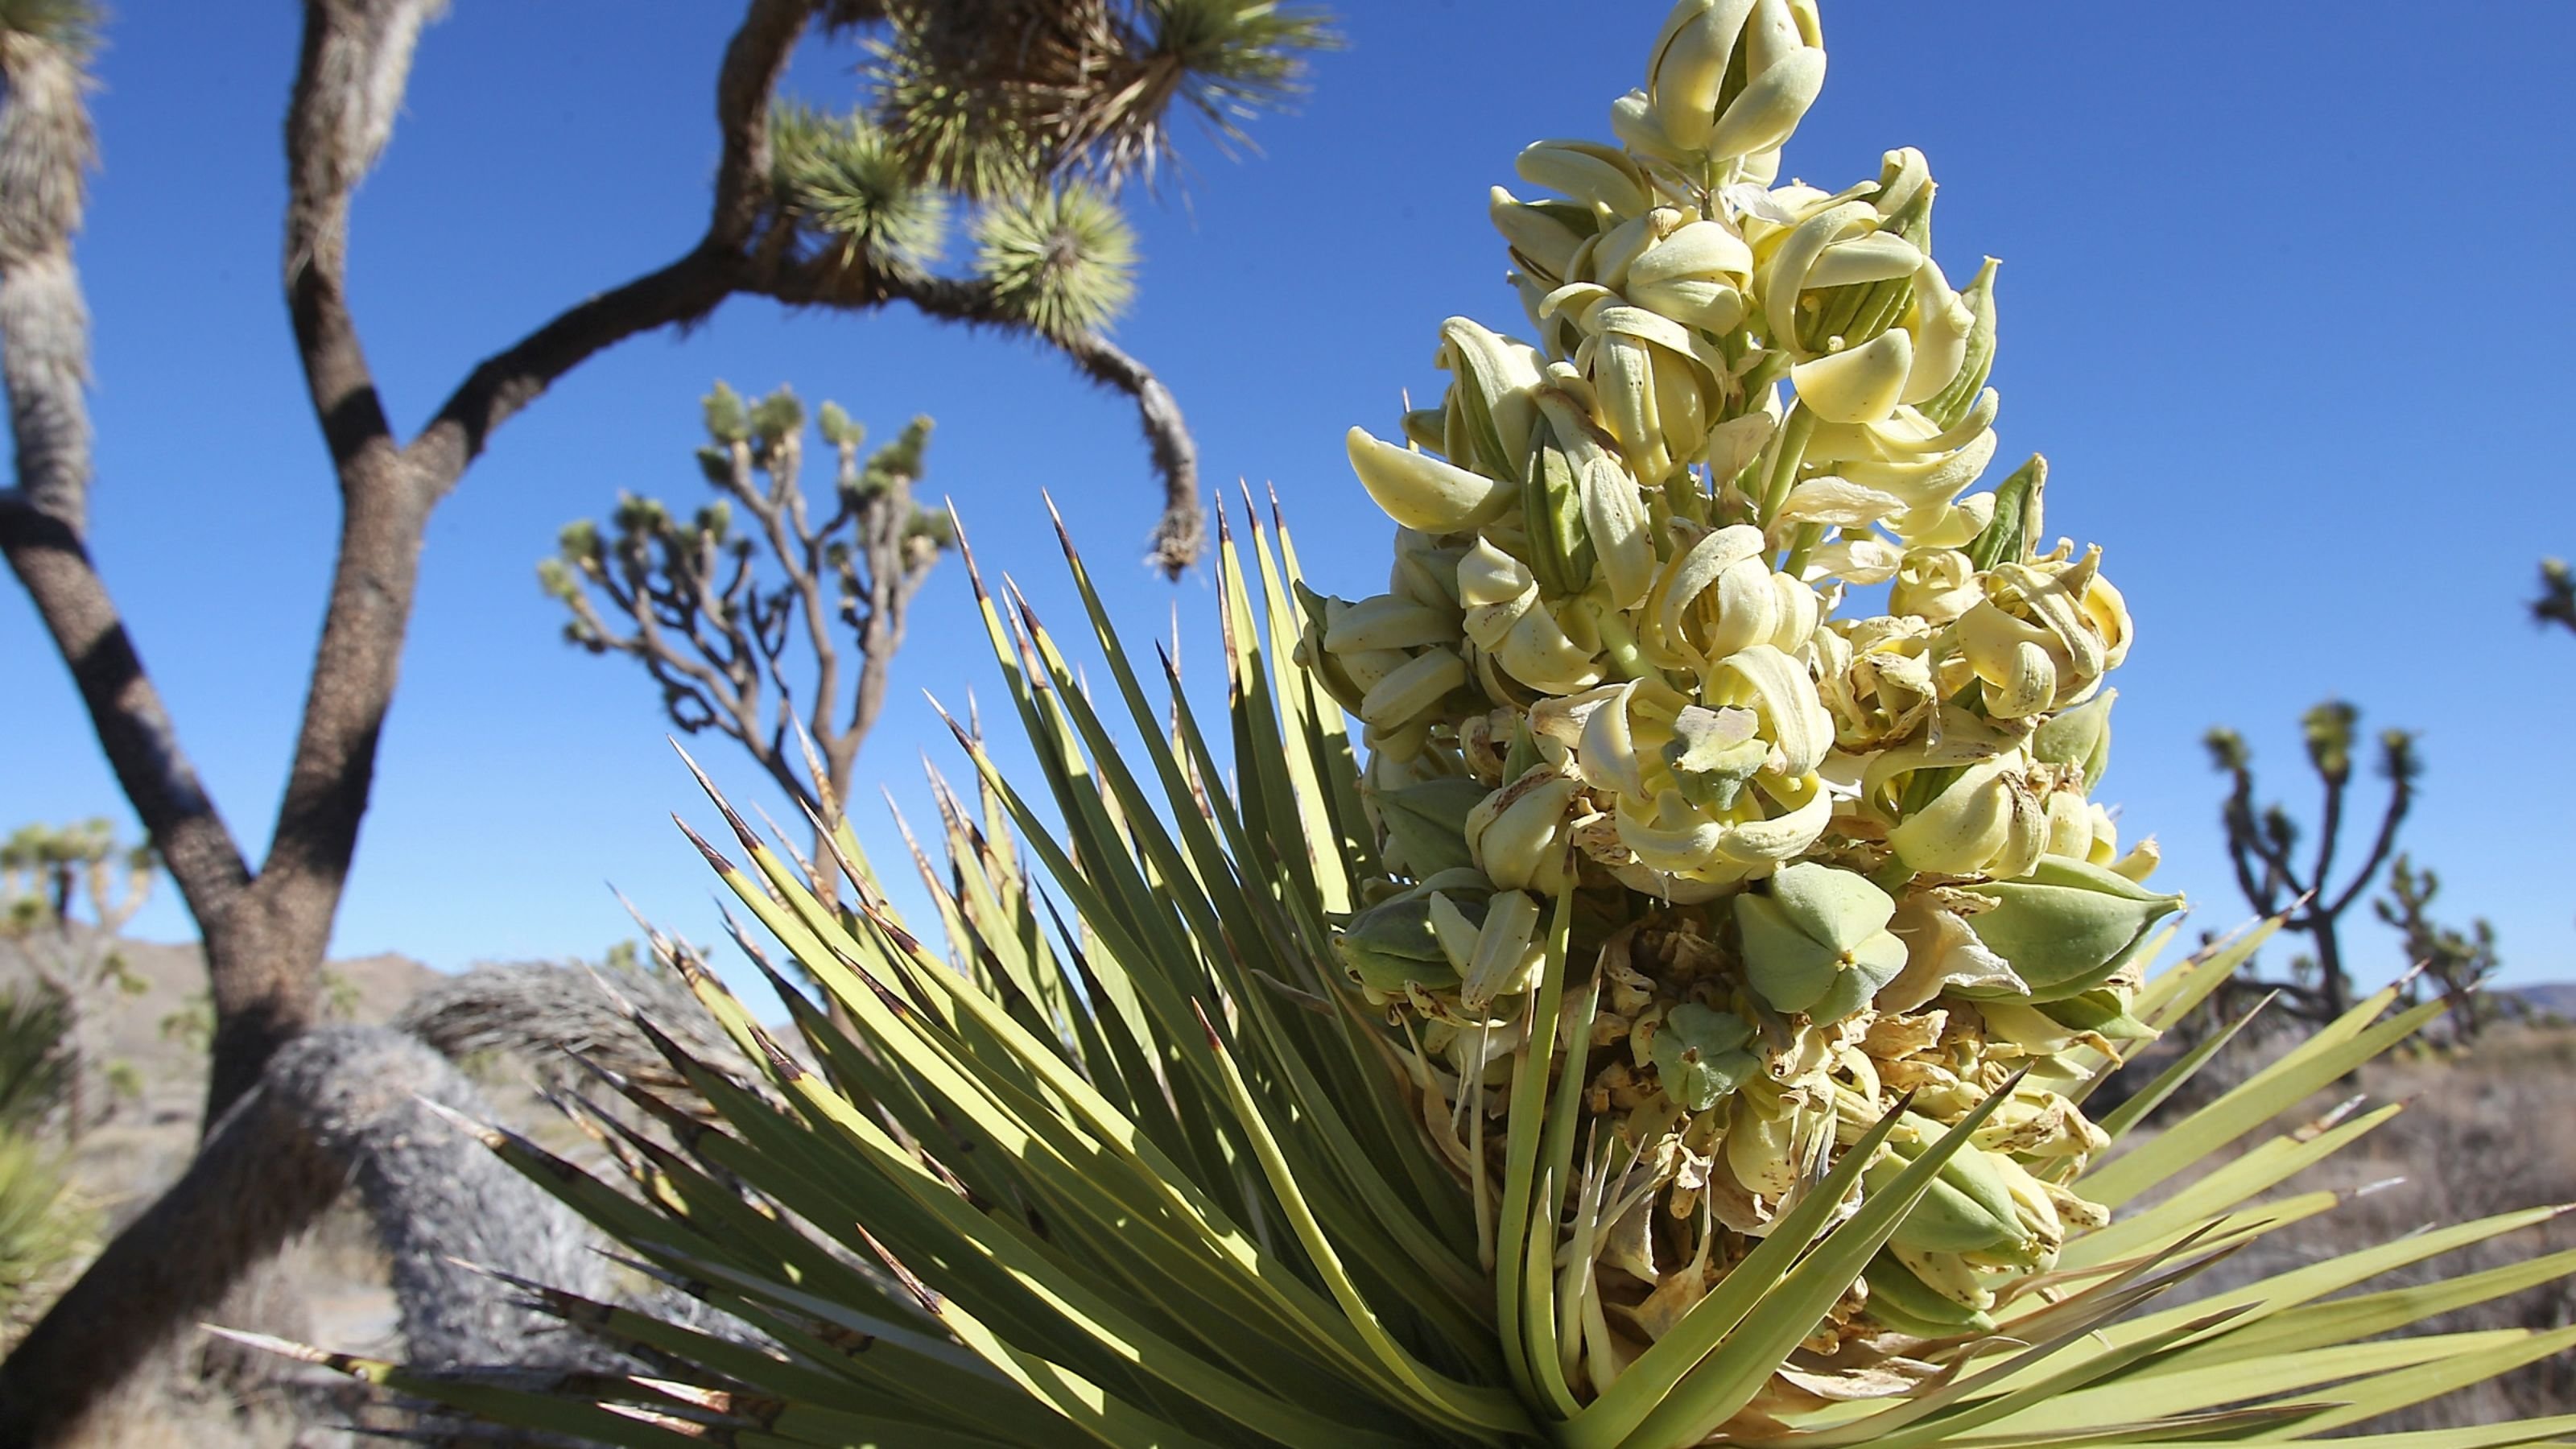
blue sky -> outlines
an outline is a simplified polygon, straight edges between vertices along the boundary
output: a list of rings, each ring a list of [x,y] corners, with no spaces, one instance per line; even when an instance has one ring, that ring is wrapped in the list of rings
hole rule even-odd
[[[2329,693],[2360,704],[2366,725],[2420,728],[2429,769],[2406,842],[2444,875],[2443,914],[2494,920],[2514,979],[2576,977],[2564,752],[2576,701],[2576,639],[2523,622],[2539,555],[2576,553],[2576,502],[2557,446],[2576,376],[2576,292],[2556,278],[2575,216],[2574,8],[2541,5],[2172,7],[1827,3],[1828,88],[1791,149],[1788,171],[1831,188],[1873,173],[1886,147],[1921,146],[1943,184],[1935,249],[1955,277],[2001,256],[2003,451],[2050,456],[2050,531],[2102,542],[2142,633],[2122,676],[2112,796],[2131,835],[2153,830],[2206,927],[2237,921],[2200,734],[2223,721],[2247,733],[2269,786],[2306,805],[2295,717]],[[918,411],[938,418],[928,491],[956,497],[986,567],[1014,572],[1053,621],[1074,618],[1036,495],[1051,488],[1140,639],[1184,616],[1185,662],[1214,660],[1209,576],[1166,586],[1138,561],[1156,504],[1130,410],[1036,347],[884,314],[848,318],[737,300],[688,336],[646,336],[590,363],[502,432],[433,525],[416,623],[336,950],[406,952],[438,965],[593,953],[631,931],[604,881],[692,937],[714,936],[708,875],[665,816],[708,814],[667,750],[652,690],[630,666],[568,650],[531,570],[564,521],[601,512],[620,487],[695,500],[696,400],[714,378],[838,399],[883,435]],[[1662,6],[1384,3],[1344,6],[1349,49],[1323,58],[1301,112],[1256,127],[1264,154],[1234,165],[1200,142],[1184,188],[1136,208],[1147,264],[1119,340],[1172,384],[1197,435],[1209,483],[1276,482],[1320,584],[1353,597],[1381,586],[1385,530],[1346,471],[1340,435],[1354,421],[1391,435],[1399,388],[1435,393],[1434,328],[1452,312],[1521,326],[1482,200],[1529,139],[1607,136],[1606,105],[1638,79]],[[296,48],[295,6],[125,0],[110,27],[96,103],[105,160],[79,256],[97,322],[95,550],[202,770],[239,836],[261,850],[287,762],[337,524],[332,479],[298,382],[278,292],[279,130]],[[423,42],[403,122],[355,212],[353,300],[392,415],[407,429],[479,358],[580,297],[668,259],[697,235],[712,158],[711,71],[736,7],[678,0],[465,0]],[[124,812],[67,681],[15,587],[0,589],[0,649],[14,686],[0,822]],[[941,567],[860,770],[927,820],[919,757],[956,758],[920,695],[995,690],[957,567]],[[821,103],[847,102],[851,54],[809,43],[792,88]],[[2374,976],[2396,964],[2394,939],[2356,912],[2347,949]],[[752,770],[709,736],[701,758],[756,799]],[[189,928],[166,892],[135,927],[165,939]],[[901,861],[880,810],[862,808],[866,836],[889,867]]]

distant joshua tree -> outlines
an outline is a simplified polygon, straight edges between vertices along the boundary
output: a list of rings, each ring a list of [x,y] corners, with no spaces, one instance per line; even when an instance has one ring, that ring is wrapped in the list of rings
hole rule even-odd
[[[895,440],[862,457],[866,431],[835,402],[823,402],[815,420],[833,458],[831,491],[819,506],[801,486],[807,423],[802,401],[786,387],[749,401],[720,381],[702,403],[708,439],[696,459],[715,498],[686,517],[659,500],[623,492],[606,523],[579,521],[562,530],[558,556],[540,563],[540,582],[570,611],[566,639],[595,654],[619,653],[636,661],[659,689],[667,720],[685,734],[711,729],[739,744],[786,795],[822,822],[833,819],[847,796],[858,751],[885,704],[890,666],[905,637],[911,603],[954,536],[948,518],[915,502],[932,424],[916,417]],[[829,847],[818,830],[813,858],[829,862]]]
[[[2281,803],[2257,805],[2250,749],[2236,730],[2216,727],[2204,739],[2214,764],[2232,782],[2221,812],[2229,854],[2240,889],[2257,913],[2284,916],[2284,931],[2306,936],[2309,949],[2294,957],[2288,979],[2262,979],[2250,961],[2229,995],[2240,998],[2277,991],[2279,1012],[2317,1026],[2343,1015],[2356,998],[2340,932],[2345,916],[2389,866],[2388,895],[2372,903],[2374,915],[2399,932],[2410,965],[2453,1002],[2453,1029],[2473,1032],[2484,1006],[2473,994],[2497,966],[2492,929],[2481,920],[2466,934],[2439,924],[2427,915],[2439,878],[2394,851],[2423,769],[2413,732],[2392,729],[2380,733],[2378,771],[2389,787],[2358,866],[2338,881],[2335,870],[2348,823],[2359,710],[2349,703],[2328,699],[2301,716],[2306,754],[2322,790],[2313,850],[2301,851],[2302,827]]]
[[[2540,564],[2542,591],[2540,597],[2532,602],[2531,607],[2535,623],[2544,626],[2554,623],[2572,632],[2576,632],[2576,575],[2565,560],[2549,557]]]
[[[2228,851],[2241,890],[2258,914],[2286,914],[2283,930],[2306,936],[2310,950],[2294,959],[2291,979],[2279,981],[2246,980],[2247,987],[2281,992],[2281,1008],[2300,1021],[2322,1024],[2341,1016],[2352,1004],[2351,978],[2340,935],[2341,921],[2387,863],[2413,799],[2421,768],[2412,732],[2391,729],[2381,734],[2379,770],[2390,788],[2360,865],[2338,885],[2332,878],[2344,835],[2359,711],[2349,703],[2328,699],[2301,716],[2306,753],[2322,791],[2313,851],[2302,857],[2299,824],[2279,802],[2257,806],[2250,749],[2236,730],[2211,729],[2205,741],[2215,767],[2230,777],[2231,788],[2221,812]]]
[[[16,943],[39,996],[56,1003],[64,1019],[60,1053],[69,1066],[62,1096],[64,1129],[74,1140],[106,1110],[92,1091],[93,1077],[115,1086],[121,1065],[101,1059],[93,1046],[105,996],[142,994],[148,983],[133,974],[117,945],[118,933],[146,901],[157,872],[157,859],[149,845],[119,846],[110,820],[101,818],[60,826],[29,823],[0,841],[0,936]]]

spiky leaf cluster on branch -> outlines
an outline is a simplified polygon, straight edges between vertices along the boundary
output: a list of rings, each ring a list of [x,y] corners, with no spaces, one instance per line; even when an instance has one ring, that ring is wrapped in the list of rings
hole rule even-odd
[[[845,25],[872,28],[869,102],[841,117],[783,105],[772,118],[776,204],[818,256],[849,268],[862,289],[872,273],[918,274],[935,265],[944,251],[953,210],[970,209],[975,244],[967,280],[986,287],[992,308],[1055,338],[1076,336],[1109,326],[1133,296],[1134,236],[1113,195],[1123,180],[1151,172],[1173,152],[1172,109],[1187,106],[1229,140],[1252,115],[1287,104],[1301,91],[1307,53],[1334,42],[1320,13],[1256,0],[973,0],[963,3],[900,1],[832,17]]]

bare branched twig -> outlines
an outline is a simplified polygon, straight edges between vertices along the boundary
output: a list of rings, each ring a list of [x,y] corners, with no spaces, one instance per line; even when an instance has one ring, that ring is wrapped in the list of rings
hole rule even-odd
[[[818,426],[836,464],[829,511],[818,515],[801,482],[806,426],[802,403],[786,388],[749,403],[720,382],[704,403],[710,442],[697,457],[716,499],[685,522],[659,501],[624,493],[607,526],[581,522],[564,530],[559,555],[541,565],[541,581],[571,612],[566,638],[594,653],[620,653],[637,661],[659,688],[668,720],[685,734],[711,729],[738,743],[784,792],[819,819],[830,821],[847,798],[858,749],[885,706],[889,668],[905,637],[911,605],[949,539],[947,519],[914,503],[931,424],[918,418],[895,441],[862,458],[865,431],[833,402],[821,407]]]

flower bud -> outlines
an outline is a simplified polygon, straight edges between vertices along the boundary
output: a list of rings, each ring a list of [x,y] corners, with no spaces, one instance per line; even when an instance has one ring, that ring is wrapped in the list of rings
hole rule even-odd
[[[1928,399],[1919,400],[1918,407],[1925,417],[1944,430],[1958,424],[1976,405],[1991,371],[1996,339],[1995,282],[1998,260],[1988,257],[1969,287],[1956,294],[1971,315],[1971,328],[1960,364],[1947,385]]]
[[[1437,646],[1415,656],[1369,688],[1356,712],[1371,727],[1383,730],[1397,729],[1433,710],[1444,696],[1468,683],[1466,664],[1454,650]]]
[[[1325,649],[1337,653],[1385,649],[1410,649],[1428,645],[1454,643],[1460,634],[1456,613],[1390,594],[1381,594],[1332,610],[1322,638]]]
[[[1655,45],[1648,75],[1648,109],[1660,132],[1682,151],[1704,150],[1718,113],[1721,89],[1745,20],[1754,9],[1754,0],[1683,0],[1670,12]]]
[[[1501,890],[1489,898],[1467,966],[1462,971],[1459,993],[1462,1010],[1480,1014],[1497,995],[1518,995],[1534,986],[1544,965],[1545,951],[1537,936],[1541,910],[1531,896],[1519,890]]]
[[[2040,724],[2032,737],[2030,752],[2034,759],[2074,771],[2085,790],[2097,789],[2107,768],[2111,745],[2110,711],[2118,691],[2105,688],[2085,703],[2054,714]]]
[[[1715,332],[1731,332],[1744,321],[1747,306],[1743,293],[1754,267],[1751,250],[1733,228],[1720,221],[1703,219],[1689,222],[1649,247],[1628,269],[1622,290],[1630,301],[1678,323]]]
[[[1374,795],[1378,819],[1388,838],[1390,855],[1399,860],[1404,871],[1417,879],[1473,864],[1465,839],[1466,819],[1488,792],[1479,782],[1459,775],[1430,779],[1407,787],[1378,790]]]
[[[1633,217],[1650,209],[1653,190],[1632,160],[1616,148],[1589,142],[1552,140],[1530,144],[1516,157],[1515,170],[1523,180],[1561,193],[1603,215]]]
[[[1549,431],[1543,430],[1524,469],[1522,491],[1522,520],[1529,539],[1530,567],[1543,597],[1560,599],[1589,589],[1596,575],[1596,557],[1585,523],[1581,489],[1574,463]]]
[[[1716,377],[1696,353],[1699,345],[1682,325],[1643,307],[1615,306],[1598,307],[1589,321],[1598,331],[1592,342],[1588,376],[1595,389],[1600,413],[1637,478],[1650,486],[1659,484],[1677,468],[1698,456],[1706,442]]]
[[[1531,346],[1499,335],[1464,317],[1452,317],[1443,323],[1436,364],[1454,377],[1443,407],[1442,450],[1449,459],[1497,479],[1514,479],[1525,461],[1537,415],[1533,395],[1542,378],[1543,357]]]
[[[1302,626],[1293,656],[1341,707],[1355,713],[1367,687],[1352,678],[1342,660],[1331,651],[1325,642],[1332,622],[1350,607],[1346,600],[1316,594],[1301,581],[1295,585]]]
[[[1469,815],[1464,834],[1475,863],[1498,888],[1557,894],[1567,886],[1565,828],[1567,811],[1580,787],[1576,780],[1542,769],[1530,773],[1484,799]]]
[[[1546,428],[1574,471],[1585,532],[1613,607],[1626,608],[1644,596],[1654,580],[1654,557],[1648,514],[1635,480],[1611,450],[1577,397],[1563,386],[1541,389],[1537,399]]]
[[[1712,156],[1740,156],[1777,149],[1789,136],[1820,93],[1826,70],[1826,55],[1820,47],[1801,47],[1783,56],[1759,72],[1727,106],[1710,133],[1706,147]]]
[[[1794,365],[1789,376],[1802,404],[1826,421],[1838,423],[1866,423],[1884,420],[1897,406],[1914,358],[1911,335],[1901,330],[1891,330],[1855,347]]]
[[[1683,149],[1664,130],[1645,91],[1633,90],[1612,104],[1611,121],[1613,133],[1631,153],[1669,163],[1682,159]]]
[[[1521,202],[1499,185],[1490,192],[1489,218],[1506,241],[1516,265],[1552,288],[1569,277],[1574,253],[1596,231],[1597,221],[1586,208],[1566,203]]]
[[[1371,436],[1364,428],[1351,427],[1345,439],[1353,469],[1374,501],[1399,524],[1433,535],[1472,529],[1500,514],[1515,498],[1510,485]]]
[[[1409,986],[1438,991],[1455,987],[1460,979],[1443,949],[1432,919],[1433,892],[1407,893],[1355,914],[1334,936],[1333,947],[1350,981],[1377,997],[1402,996]]]

